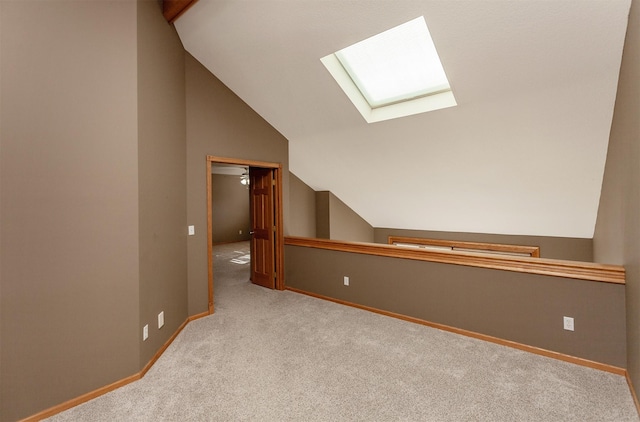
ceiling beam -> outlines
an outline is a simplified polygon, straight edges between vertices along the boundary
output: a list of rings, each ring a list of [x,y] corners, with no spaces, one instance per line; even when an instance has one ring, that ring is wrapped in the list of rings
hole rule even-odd
[[[166,20],[171,24],[198,0],[163,0],[163,14]]]

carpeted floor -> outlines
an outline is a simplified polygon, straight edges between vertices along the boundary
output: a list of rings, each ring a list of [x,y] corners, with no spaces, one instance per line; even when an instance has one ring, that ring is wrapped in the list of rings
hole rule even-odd
[[[53,417],[49,421],[441,421],[639,421],[627,384],[623,377],[547,358],[286,291],[280,292],[262,288],[248,283],[247,242],[215,247],[215,314],[189,323],[143,379]]]

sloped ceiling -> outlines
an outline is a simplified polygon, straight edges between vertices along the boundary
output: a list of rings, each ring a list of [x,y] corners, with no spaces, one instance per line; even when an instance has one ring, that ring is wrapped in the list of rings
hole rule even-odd
[[[375,227],[592,238],[594,230],[630,0],[418,0],[200,0],[174,23],[185,47],[197,59],[289,140],[290,170],[315,190],[330,190]],[[325,55],[419,16],[425,17],[457,100],[457,107],[368,125],[319,61]]]

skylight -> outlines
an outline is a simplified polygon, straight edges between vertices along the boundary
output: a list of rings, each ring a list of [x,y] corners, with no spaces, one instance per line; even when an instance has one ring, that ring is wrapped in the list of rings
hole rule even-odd
[[[384,120],[424,112],[456,105],[448,80],[423,17],[415,19],[343,49],[322,59],[323,63],[368,122]]]

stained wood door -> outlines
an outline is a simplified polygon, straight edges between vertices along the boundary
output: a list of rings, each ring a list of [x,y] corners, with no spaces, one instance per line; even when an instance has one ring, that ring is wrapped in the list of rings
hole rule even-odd
[[[275,288],[275,249],[274,192],[273,173],[272,169],[250,167],[250,193],[251,227],[252,236],[251,241],[251,281],[255,284],[272,289]]]

